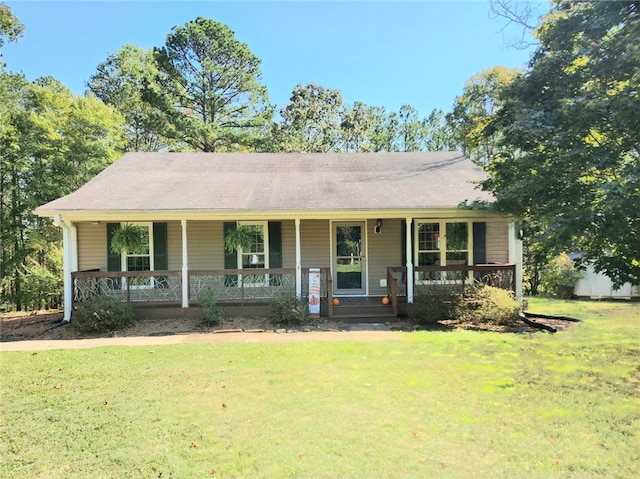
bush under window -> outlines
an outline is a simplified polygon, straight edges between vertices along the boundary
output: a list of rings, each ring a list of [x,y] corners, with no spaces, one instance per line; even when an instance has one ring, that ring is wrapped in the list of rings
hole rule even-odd
[[[101,333],[112,332],[118,330],[125,329],[133,324],[134,320],[133,310],[130,306],[113,298],[102,296],[98,296],[79,304],[73,311],[71,323],[76,330],[82,333]]]
[[[455,317],[459,323],[469,325],[491,324],[498,326],[514,326],[520,322],[520,318],[521,304],[516,300],[512,291],[507,290],[485,285],[476,285],[467,289],[464,296],[456,309]]]
[[[286,326],[299,326],[306,323],[309,316],[308,301],[304,298],[296,298],[295,294],[287,293],[280,293],[270,301],[270,307],[271,311],[270,318],[271,322],[275,325]]]
[[[220,324],[224,318],[224,308],[218,304],[215,292],[210,289],[200,294],[199,301],[202,312],[202,323],[206,326],[216,326]]]

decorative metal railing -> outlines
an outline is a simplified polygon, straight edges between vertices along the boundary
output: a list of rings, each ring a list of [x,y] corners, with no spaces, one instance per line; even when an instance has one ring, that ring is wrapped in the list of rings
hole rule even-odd
[[[178,271],[151,271],[129,272],[104,272],[89,271],[72,273],[73,291],[73,302],[81,302],[96,296],[105,296],[126,302],[179,302],[181,298],[182,282],[182,273]]]
[[[182,271],[113,272],[84,271],[72,273],[73,291],[73,302],[81,302],[96,296],[107,296],[124,302],[171,303],[181,304],[182,294]],[[296,294],[296,270],[292,268],[256,269],[193,270],[188,272],[189,303],[198,303],[200,296],[204,291],[213,290],[217,299],[222,303],[240,303],[270,300],[280,293],[285,292]],[[321,267],[321,296],[328,298],[330,305],[332,291],[330,269]],[[303,297],[308,296],[309,271],[306,267],[302,272],[302,281],[301,288]]]
[[[420,266],[414,267],[413,289],[415,296],[431,288],[459,288],[462,292],[468,284],[481,283],[515,292],[516,282],[516,268],[514,264],[479,264],[471,266],[458,265],[446,266]],[[393,308],[394,314],[398,315],[398,306],[399,298],[407,296],[407,267],[388,267],[387,272],[387,281],[388,293]]]
[[[189,297],[191,301],[198,302],[200,296],[204,291],[212,290],[219,301],[224,302],[234,302],[243,304],[247,301],[266,300],[272,299],[281,293],[287,293],[296,294],[296,270],[292,268],[280,268],[278,269],[227,269],[223,270],[195,271],[189,273]],[[329,268],[321,268],[321,297],[329,297],[331,290],[330,286],[331,280]],[[303,298],[308,295],[309,270],[305,268],[302,272],[302,282],[301,289]]]

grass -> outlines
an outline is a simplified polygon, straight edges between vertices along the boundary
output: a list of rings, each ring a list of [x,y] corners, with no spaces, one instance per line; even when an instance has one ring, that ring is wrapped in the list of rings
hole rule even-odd
[[[2,353],[2,393],[0,401],[0,478],[242,477],[535,478],[636,478],[640,462],[640,304],[531,300],[529,308],[532,312],[564,314],[585,320],[576,327],[556,334],[505,334],[464,331],[401,333],[398,341],[381,342],[270,344],[211,344],[42,351],[37,353]]]

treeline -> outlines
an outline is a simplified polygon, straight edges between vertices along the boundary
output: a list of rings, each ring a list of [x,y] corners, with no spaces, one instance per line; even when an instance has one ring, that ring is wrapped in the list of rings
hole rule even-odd
[[[59,306],[62,293],[62,261],[59,228],[33,215],[34,207],[73,191],[127,151],[284,152],[348,152],[460,150],[487,171],[491,178],[481,186],[495,195],[497,202],[491,206],[521,218],[525,242],[526,288],[535,294],[541,268],[560,251],[579,251],[617,283],[640,283],[640,32],[640,14],[637,2],[586,2],[556,1],[548,15],[536,20],[518,17],[508,0],[494,3],[503,15],[531,30],[539,44],[528,66],[521,71],[495,66],[471,78],[449,112],[434,110],[423,116],[407,103],[396,112],[358,102],[344,104],[340,91],[314,84],[296,85],[286,106],[271,105],[260,71],[260,60],[224,24],[200,17],[170,31],[164,45],[146,51],[130,43],[105,59],[86,82],[87,94],[78,96],[52,77],[29,82],[0,63],[0,276],[0,309],[34,309]],[[7,6],[0,2],[0,47],[7,41],[18,41],[24,27]]]
[[[398,112],[389,112],[384,108],[357,102],[351,105],[344,103],[340,91],[313,84],[295,85],[288,104],[278,109],[270,103],[266,86],[261,83],[260,61],[244,43],[239,42],[228,27],[216,21],[199,17],[182,27],[175,27],[168,36],[164,46],[146,51],[130,43],[107,58],[87,83],[88,91],[123,114],[126,126],[126,151],[193,151],[216,152],[244,151],[273,152],[332,152],[444,150],[455,146],[454,134],[443,111],[435,110],[424,118],[410,105],[403,105]]]

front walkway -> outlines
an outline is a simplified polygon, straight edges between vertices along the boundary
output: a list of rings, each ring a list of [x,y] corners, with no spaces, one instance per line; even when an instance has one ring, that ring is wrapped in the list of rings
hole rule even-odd
[[[110,346],[148,346],[182,344],[225,343],[292,343],[318,341],[386,341],[399,339],[398,335],[387,328],[363,328],[353,327],[346,331],[293,332],[287,333],[263,332],[259,333],[243,332],[192,334],[180,334],[164,336],[147,336],[85,339],[75,340],[41,340],[6,342],[0,342],[0,352],[11,351],[39,351],[57,349],[83,349]]]

